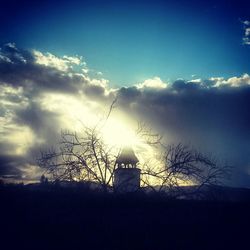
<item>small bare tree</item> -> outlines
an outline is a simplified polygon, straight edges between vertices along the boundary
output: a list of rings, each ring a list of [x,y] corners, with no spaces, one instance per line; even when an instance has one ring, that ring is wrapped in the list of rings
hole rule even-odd
[[[99,121],[95,126],[87,126],[82,123],[82,131],[79,133],[67,131],[61,131],[61,140],[59,143],[59,147],[51,149],[47,151],[42,151],[39,158],[37,160],[38,165],[45,170],[45,174],[49,175],[52,180],[56,181],[60,181],[64,180],[69,181],[89,181],[97,183],[101,186],[104,191],[107,191],[109,187],[111,187],[113,183],[114,173],[116,166],[116,162],[120,149],[116,149],[106,144],[103,138],[102,130],[106,123],[116,103],[117,99],[115,99],[110,106],[107,116]]]
[[[107,191],[107,187],[112,186],[115,166],[118,153],[115,149],[105,144],[101,134],[97,127],[87,127],[85,126],[80,136],[74,132],[65,131],[61,132],[61,139],[58,149],[52,149],[46,152],[41,152],[41,155],[38,160],[39,166],[45,169],[47,174],[52,177],[53,180],[82,181],[92,181],[100,184],[103,190]]]
[[[171,197],[175,197],[195,195],[199,195],[203,194],[202,187],[207,186],[217,185],[221,184],[223,180],[230,172],[230,167],[219,164],[217,160],[211,156],[208,156],[180,143],[181,144],[164,146],[164,151],[161,156],[162,165],[153,167],[147,165],[142,173],[143,176],[142,181],[145,186],[151,187],[151,189],[157,192],[166,191]],[[183,187],[188,185],[192,186],[188,188]]]
[[[139,121],[137,124],[136,134],[144,143],[154,147],[158,147],[163,145],[162,144],[163,135],[160,134],[152,130],[152,128],[147,124],[143,121]]]

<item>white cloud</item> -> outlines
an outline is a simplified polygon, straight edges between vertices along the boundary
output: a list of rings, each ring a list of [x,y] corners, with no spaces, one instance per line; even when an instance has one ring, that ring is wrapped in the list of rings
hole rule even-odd
[[[197,83],[198,84],[202,83],[202,79],[198,78],[196,79],[192,79],[191,82],[193,83]]]
[[[249,36],[250,34],[250,27],[248,28],[246,28],[245,31],[245,36]]]
[[[82,72],[85,74],[87,74],[89,71],[89,69],[87,68],[82,68]]]
[[[163,89],[167,87],[167,84],[162,81],[159,77],[153,77],[155,78],[148,79],[143,82],[136,85],[136,86],[138,89],[147,88],[159,89]]]
[[[15,49],[17,49],[16,46],[16,44],[14,43],[9,43],[5,44],[5,46]]]
[[[242,22],[244,25],[244,37],[242,38],[244,46],[245,45],[250,45],[250,21],[246,20]]]
[[[73,57],[64,55],[63,58],[64,59],[68,61],[68,62],[73,64],[80,65],[81,63],[82,57]]]
[[[75,65],[85,65],[82,61],[82,57],[76,57],[68,56],[64,55],[63,57],[58,57],[48,52],[47,53],[43,53],[37,50],[33,50],[33,54],[36,60],[36,63],[42,65],[46,66],[53,67],[61,71],[67,71]]]
[[[214,77],[209,79],[214,82],[215,82],[214,87],[228,86],[233,87],[240,87],[246,85],[250,85],[250,76],[246,73],[239,77],[233,77],[226,79],[225,79],[222,77]]]
[[[6,56],[0,54],[0,61],[4,61],[10,63],[12,63],[12,61]]]
[[[250,38],[246,37],[244,37],[243,40],[243,44],[248,45],[250,45]]]
[[[68,66],[67,64],[68,60],[61,59],[57,57],[50,53],[43,54],[42,52],[35,50],[34,49],[33,53],[35,57],[36,61],[37,64],[41,64],[41,65],[53,67],[59,70],[63,71],[67,71],[69,67]]]
[[[250,85],[250,76],[247,74],[245,74],[240,77],[233,77],[228,79],[227,82],[230,86],[235,87],[239,87],[245,85]]]
[[[95,72],[94,70],[90,70],[87,66],[86,62],[82,61],[82,57],[74,57],[65,55],[62,57],[58,57],[48,52],[46,54],[36,50],[33,50],[33,54],[35,58],[35,63],[38,64],[43,65],[47,67],[54,68],[59,71],[62,77],[67,77],[72,78],[66,84],[70,85],[72,83],[75,87],[74,78],[77,78],[79,81],[78,87],[83,88],[81,87],[96,86],[102,88],[105,95],[109,95],[109,85],[108,87],[109,80],[105,79],[101,77],[102,73],[100,72]],[[75,65],[81,67],[74,67]],[[97,78],[93,77],[97,75]]]
[[[109,81],[107,79],[101,78],[103,79],[91,79],[90,82],[91,84],[103,87],[104,88],[108,87],[108,85]]]

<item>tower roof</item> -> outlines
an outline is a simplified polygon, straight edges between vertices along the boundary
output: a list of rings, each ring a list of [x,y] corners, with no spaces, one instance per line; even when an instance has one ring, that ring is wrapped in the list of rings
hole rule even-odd
[[[139,161],[134,152],[132,148],[133,147],[124,147],[121,152],[119,156],[118,157],[117,161],[118,165],[124,164],[126,167],[126,165],[130,165],[135,166]]]

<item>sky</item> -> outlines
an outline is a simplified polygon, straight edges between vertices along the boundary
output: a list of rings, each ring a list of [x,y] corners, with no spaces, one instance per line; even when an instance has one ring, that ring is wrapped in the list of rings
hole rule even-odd
[[[109,130],[113,131],[113,138],[118,138],[121,131],[128,136],[127,132],[139,119],[147,122],[153,129],[163,134],[167,143],[186,143],[206,152],[214,154],[234,167],[230,185],[250,187],[250,75],[250,18],[248,1],[198,1],[194,0],[186,1],[111,1],[36,1],[32,3],[26,1],[2,0],[0,12],[0,124],[0,175],[6,177],[15,177],[21,179],[37,178],[40,174],[34,160],[38,151],[51,145],[57,141],[61,129],[79,129],[78,120],[93,121],[98,117],[105,113],[114,98],[118,97],[117,107],[111,118]]]
[[[249,71],[249,49],[242,45],[244,34],[244,28],[241,22],[248,19],[249,11],[248,1],[183,1],[137,1],[74,1],[49,1],[45,0],[32,3],[28,1],[3,1],[5,7],[1,8],[1,43],[14,42],[25,48],[34,48],[46,52],[48,51],[57,55],[82,55],[87,61],[90,67],[105,74],[112,85],[130,85],[158,75],[165,81],[180,78],[191,79],[193,74],[200,78],[219,77],[231,77]]]

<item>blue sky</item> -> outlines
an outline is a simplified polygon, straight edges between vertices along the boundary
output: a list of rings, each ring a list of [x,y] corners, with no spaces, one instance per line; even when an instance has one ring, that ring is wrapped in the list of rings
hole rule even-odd
[[[37,49],[44,52],[48,51],[57,55],[79,55],[83,56],[89,67],[94,70],[103,72],[105,78],[109,79],[111,85],[126,86],[157,76],[166,81],[173,81],[178,78],[191,79],[194,74],[196,78],[225,77],[239,76],[250,71],[249,60],[250,52],[249,45],[243,45],[244,29],[242,21],[248,20],[247,11],[247,1],[210,1],[203,3],[195,1],[100,1],[63,1],[57,2],[41,1],[31,4],[24,1],[6,1],[5,6],[1,11],[2,22],[1,26],[0,43],[14,42],[20,47]]]

